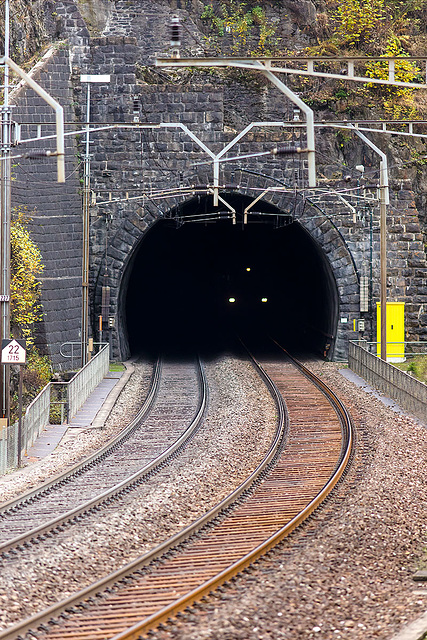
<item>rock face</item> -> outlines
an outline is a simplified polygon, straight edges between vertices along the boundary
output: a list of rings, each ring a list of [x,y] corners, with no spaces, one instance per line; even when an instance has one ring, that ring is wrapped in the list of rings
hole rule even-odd
[[[184,26],[181,55],[206,55],[219,47],[227,53],[241,45],[231,33],[207,40],[208,27],[202,2],[131,0],[75,2],[60,0],[52,7],[43,4],[45,33],[65,40],[67,48],[59,49],[40,73],[40,80],[68,106],[68,121],[85,121],[86,87],[80,84],[80,74],[111,74],[110,84],[91,85],[91,122],[117,124],[116,129],[91,133],[91,249],[90,292],[92,328],[95,335],[104,283],[112,289],[109,313],[115,325],[109,334],[116,357],[129,355],[125,306],[127,287],[140,244],[159,220],[174,219],[187,209],[194,196],[188,186],[214,184],[212,166],[199,163],[207,160],[206,148],[216,155],[251,123],[295,122],[294,105],[261,75],[243,71],[162,70],[154,67],[155,57],[168,51],[170,15],[178,13]],[[360,200],[364,184],[373,198],[378,177],[379,158],[365,145],[348,137],[343,145],[335,130],[316,129],[317,174],[323,193],[307,192],[306,155],[293,158],[265,156],[242,163],[222,163],[219,175],[222,197],[230,199],[230,184],[235,202],[250,202],[266,189],[261,202],[291,216],[311,237],[321,258],[330,289],[330,314],[325,326],[319,328],[325,333],[324,349],[329,357],[345,358],[347,339],[359,337],[353,331],[352,319],[366,317],[366,338],[376,340],[374,310],[360,312],[360,281],[371,272],[371,305],[378,299],[379,217],[378,199]],[[44,296],[46,342],[51,353],[58,353],[60,342],[79,341],[81,228],[79,218],[81,203],[78,179],[82,172],[80,151],[69,137],[69,179],[64,191],[49,182],[44,196],[29,187],[39,171],[34,162],[16,169],[17,182],[13,189],[15,202],[38,208],[33,227],[43,224],[43,233],[36,235],[46,262]],[[422,229],[416,203],[423,205],[423,195],[414,196],[414,184],[422,179],[391,161],[391,204],[388,216],[388,299],[406,302],[406,326],[408,339],[427,339],[427,272]],[[313,2],[262,3],[276,37],[290,49],[301,49],[312,40],[317,16]],[[279,143],[306,147],[305,128],[272,126],[256,126],[229,150],[236,155],[267,151]],[[26,89],[16,97],[17,113],[32,122],[44,122],[50,116],[28,101]],[[61,303],[48,285],[57,290],[67,281],[68,289],[66,319],[59,313]],[[398,152],[392,141],[376,135],[375,142],[393,156]],[[156,195],[181,185],[188,190],[171,197]],[[259,45],[259,30],[253,29],[248,35],[249,46]],[[364,165],[366,181],[362,184],[357,165]],[[62,66],[62,75],[53,74],[54,65]],[[55,258],[50,262],[50,246],[55,246]],[[218,16],[220,7],[213,3],[213,12]],[[138,123],[146,128],[129,128]],[[203,198],[208,198],[206,185]]]

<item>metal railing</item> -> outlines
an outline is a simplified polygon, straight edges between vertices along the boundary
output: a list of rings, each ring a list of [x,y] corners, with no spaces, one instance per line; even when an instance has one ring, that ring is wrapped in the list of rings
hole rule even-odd
[[[77,372],[69,382],[50,382],[29,405],[22,420],[22,433],[21,448],[24,452],[30,447],[41,432],[49,423],[49,418],[52,407],[58,404],[61,408],[61,422],[68,422],[77,412],[95,388],[109,371],[109,345],[105,344],[100,350],[82,369]],[[7,427],[0,427],[0,474],[4,474],[7,470],[17,466],[18,462],[18,422]]]
[[[362,341],[350,341],[348,361],[349,366],[354,372],[362,377],[371,385],[393,399],[405,410],[415,415],[423,421],[427,423],[427,385],[389,362],[384,361],[376,355],[378,344]],[[413,355],[427,354],[427,343],[414,342],[405,344],[405,353]],[[371,352],[371,345],[375,345],[374,353]]]
[[[83,368],[79,370],[69,382],[61,384],[67,385],[67,410],[66,417],[68,423],[77,412],[90,394],[106,375],[109,369],[109,345],[105,345],[101,349]]]
[[[36,397],[27,408],[25,414],[22,419],[22,434],[21,449],[25,450],[32,446],[32,445],[43,429],[49,422],[51,383],[49,383]],[[18,458],[18,422],[1,429],[0,427],[0,474],[4,473],[9,468],[16,466]]]
[[[81,362],[81,342],[69,341],[61,344],[59,352],[62,357],[71,360],[71,370],[75,370],[75,365],[77,360],[77,367]],[[105,346],[106,342],[93,342],[93,345],[95,354],[101,350]],[[94,353],[91,353],[91,357],[93,357]]]
[[[403,354],[405,358],[420,355],[427,355],[427,341],[397,342],[393,342],[387,341],[387,359],[398,358]],[[357,344],[374,355],[378,355],[380,352],[380,342],[369,342],[365,340],[355,340],[350,342],[356,344]]]

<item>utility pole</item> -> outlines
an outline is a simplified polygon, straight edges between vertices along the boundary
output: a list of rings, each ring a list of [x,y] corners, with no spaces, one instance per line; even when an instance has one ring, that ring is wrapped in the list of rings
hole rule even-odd
[[[9,66],[5,61],[4,68],[4,79],[3,104],[1,108],[1,143],[0,176],[1,238],[1,256],[0,301],[1,309],[0,340],[9,339],[10,335],[10,237],[11,203],[11,109],[9,103]],[[0,368],[0,385],[1,389],[0,406],[1,416],[8,424],[10,416],[10,387],[9,364],[3,364]],[[5,59],[9,58],[9,31],[10,17],[9,0],[5,0],[5,29],[4,52]]]
[[[83,193],[83,248],[82,271],[82,309],[81,332],[81,364],[82,368],[88,361],[89,315],[89,242],[90,220],[89,210],[90,208],[90,161],[91,157],[90,152],[90,89],[91,83],[110,83],[110,75],[80,75],[80,81],[87,84],[86,119],[86,132],[84,162]]]
[[[387,254],[387,239],[386,235],[387,229],[387,205],[389,205],[389,195],[388,166],[386,154],[382,151],[370,140],[355,127],[350,127],[354,132],[361,139],[376,153],[380,156],[380,234],[380,301],[381,313],[380,322],[381,348],[380,355],[382,360],[386,361],[387,357],[387,264],[386,260]]]
[[[0,174],[0,334],[0,340],[7,340],[10,336],[10,236],[11,210],[11,159],[12,131],[11,106],[9,99],[9,74],[11,69],[48,104],[56,111],[56,151],[50,154],[57,157],[57,182],[65,182],[64,159],[64,123],[63,108],[52,97],[15,63],[9,57],[10,49],[9,45],[10,33],[10,11],[9,0],[5,0],[5,25],[4,56],[0,59],[0,63],[4,68],[3,103],[0,109],[1,113]],[[6,427],[10,418],[10,378],[8,364],[3,364],[0,368],[0,416]]]

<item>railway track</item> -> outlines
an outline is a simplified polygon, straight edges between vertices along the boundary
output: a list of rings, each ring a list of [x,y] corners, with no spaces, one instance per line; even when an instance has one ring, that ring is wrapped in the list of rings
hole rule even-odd
[[[62,602],[0,634],[2,640],[22,637],[35,629],[36,637],[60,640],[121,640],[139,637],[232,578],[274,546],[310,515],[335,486],[348,464],[352,447],[352,426],[345,409],[328,389],[307,370],[288,359],[280,362],[273,358],[262,363],[266,379],[276,397],[279,419],[273,444],[264,461],[242,485],[214,509],[192,525],[129,565]],[[283,395],[286,399],[287,413],[284,406]]]
[[[162,363],[158,361],[154,370],[151,387],[144,403],[136,418],[115,438],[97,453],[63,474],[38,488],[2,505],[0,509],[0,554],[7,558],[26,548],[29,544],[42,541],[53,532],[62,530],[63,526],[78,522],[84,515],[116,499],[136,486],[161,467],[186,444],[200,425],[207,402],[207,387],[200,361],[178,365],[174,363]]]

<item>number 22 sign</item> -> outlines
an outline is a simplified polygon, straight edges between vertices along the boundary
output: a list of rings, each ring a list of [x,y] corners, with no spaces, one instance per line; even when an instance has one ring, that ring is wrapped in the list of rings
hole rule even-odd
[[[1,363],[4,364],[25,364],[26,360],[26,345],[24,340],[14,340],[2,340]]]

